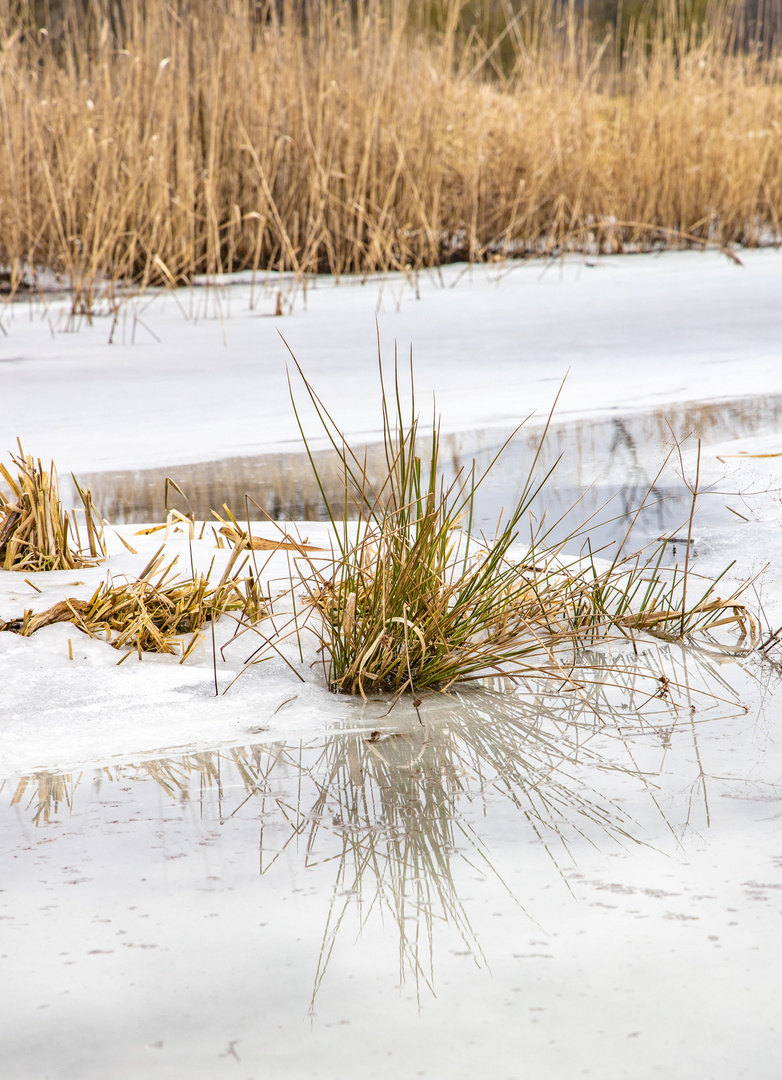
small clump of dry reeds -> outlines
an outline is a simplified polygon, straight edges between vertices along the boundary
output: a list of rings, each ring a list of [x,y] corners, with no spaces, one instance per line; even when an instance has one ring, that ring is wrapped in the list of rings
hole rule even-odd
[[[123,660],[135,651],[140,659],[144,652],[180,654],[183,663],[203,638],[205,624],[229,613],[239,624],[252,626],[267,615],[266,599],[251,568],[242,576],[246,562],[237,564],[246,544],[240,541],[234,548],[221,579],[216,586],[210,585],[210,573],[173,578],[178,556],[165,565],[165,547],[161,546],[137,578],[114,578],[102,583],[88,600],[67,598],[38,613],[27,609],[21,617],[0,623],[0,630],[29,636],[46,626],[62,622],[71,622],[91,637],[103,636],[117,649],[130,649]]]
[[[94,564],[104,554],[102,525],[92,504],[91,493],[75,485],[83,503],[87,536],[87,551],[83,549],[75,516],[64,510],[60,502],[57,472],[52,462],[48,471],[43,468],[42,463],[25,454],[20,445],[18,455],[10,455],[16,475],[0,462],[0,475],[9,489],[5,496],[0,491],[0,568],[26,572],[73,569]]]
[[[346,506],[349,500],[359,517],[355,524],[339,520],[329,505],[338,550],[333,562],[306,553],[300,561],[311,607],[320,615],[315,629],[328,662],[327,681],[332,690],[364,695],[368,692],[440,688],[497,675],[518,676],[548,672],[566,685],[580,649],[611,637],[645,633],[680,641],[699,631],[731,624],[743,640],[754,637],[755,623],[735,592],[725,601],[716,594],[716,583],[705,583],[695,599],[689,569],[667,571],[660,567],[661,552],[651,559],[618,551],[611,562],[601,567],[591,558],[564,558],[562,544],[547,548],[544,535],[530,533],[528,552],[520,560],[511,556],[533,503],[545,486],[546,478],[534,480],[535,457],[518,504],[490,541],[472,536],[472,513],[479,478],[460,474],[447,486],[439,469],[439,430],[435,423],[428,438],[426,458],[419,456],[420,436],[414,401],[409,419],[404,417],[397,374],[393,414],[383,388],[383,425],[387,472],[379,485],[373,487],[359,457],[353,452],[306,379],[304,385],[344,469]]]
[[[116,649],[131,648],[141,658],[143,652],[180,654],[183,663],[203,638],[205,624],[231,612],[238,621],[253,624],[267,615],[266,603],[258,582],[250,570],[246,577],[239,577],[241,569],[235,570],[236,560],[242,549],[235,549],[218,584],[212,587],[209,573],[172,579],[177,558],[164,566],[164,550],[162,546],[136,579],[115,579],[102,584],[88,601],[74,605],[74,623],[91,636],[105,635]],[[183,639],[186,634],[191,636],[187,644]]]
[[[328,0],[315,4],[192,0],[182,18],[174,5],[155,2],[20,2],[0,6],[0,268],[12,296],[40,266],[67,277],[76,309],[91,313],[101,281],[170,285],[235,269],[287,269],[299,275],[404,270],[453,260],[560,251],[622,251],[665,246],[778,242],[782,233],[782,99],[779,93],[780,37],[750,26],[741,0],[646,5],[613,25],[590,20],[588,5],[537,0],[521,8],[488,0],[420,0],[406,4]]]

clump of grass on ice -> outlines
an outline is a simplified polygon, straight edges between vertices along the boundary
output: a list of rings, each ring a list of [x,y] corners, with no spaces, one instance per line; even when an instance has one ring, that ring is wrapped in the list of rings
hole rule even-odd
[[[239,622],[252,625],[267,615],[267,606],[259,584],[251,570],[242,578],[243,565],[235,566],[245,546],[237,543],[217,586],[210,585],[210,573],[173,578],[177,557],[165,565],[164,546],[158,550],[136,579],[118,578],[102,583],[88,600],[66,599],[41,612],[26,610],[21,618],[0,623],[0,631],[6,630],[29,636],[45,626],[60,622],[71,622],[90,636],[105,635],[115,649],[131,649],[124,659],[135,651],[140,659],[144,652],[180,654],[183,663],[203,638],[205,624],[229,613]]]
[[[83,550],[75,518],[63,509],[60,499],[57,473],[53,462],[46,471],[41,462],[24,453],[20,444],[18,455],[10,455],[17,475],[0,462],[0,475],[9,489],[5,497],[0,491],[0,569],[28,572],[51,570],[68,570],[90,565],[104,555],[102,527],[93,507],[90,492],[84,491],[76,485],[84,507],[88,552]]]
[[[75,621],[92,636],[105,632],[116,649],[134,648],[140,659],[143,652],[180,653],[182,663],[203,638],[203,629],[208,621],[214,621],[224,614],[233,613],[237,619],[253,623],[266,616],[266,606],[258,583],[250,571],[244,579],[233,569],[242,548],[236,547],[217,586],[210,586],[210,573],[172,579],[176,559],[164,566],[164,548],[161,547],[136,580],[112,580],[100,586]],[[190,634],[190,640],[186,644],[182,636]]]
[[[592,558],[565,559],[561,545],[547,548],[544,535],[530,533],[528,550],[520,560],[511,556],[534,501],[543,493],[547,477],[535,481],[535,456],[518,503],[490,540],[472,536],[473,506],[481,478],[461,473],[447,485],[439,468],[439,429],[436,421],[423,437],[413,400],[409,417],[404,416],[397,371],[392,404],[382,387],[383,439],[387,468],[381,482],[372,486],[365,468],[306,379],[303,383],[326,433],[339,457],[344,476],[344,506],[333,508],[321,487],[338,545],[333,564],[306,553],[302,560],[309,602],[321,617],[316,626],[327,665],[327,681],[332,690],[367,696],[367,692],[438,688],[495,675],[517,676],[546,671],[567,682],[563,657],[612,634],[653,633],[674,639],[730,621],[746,632],[751,620],[735,594],[724,602],[708,583],[693,601],[687,574],[663,570],[658,559],[626,558],[621,551],[602,570]],[[358,522],[346,521],[349,505],[358,515]]]

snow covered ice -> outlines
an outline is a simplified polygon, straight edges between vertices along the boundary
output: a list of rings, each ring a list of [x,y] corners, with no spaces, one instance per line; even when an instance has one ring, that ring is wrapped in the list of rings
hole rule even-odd
[[[751,510],[703,539],[699,572],[715,575],[736,559],[731,581],[754,575],[771,562],[761,581],[766,619],[772,622],[781,608],[776,529],[779,507],[778,460],[754,457],[742,463],[737,454],[773,452],[777,448],[782,389],[782,261],[775,251],[749,251],[739,267],[720,254],[687,252],[589,261],[580,258],[497,267],[447,267],[440,273],[339,283],[318,279],[303,290],[290,280],[291,315],[272,319],[276,292],[261,281],[128,300],[110,341],[111,316],[70,320],[67,300],[18,302],[4,309],[0,383],[2,446],[13,450],[18,436],[27,453],[55,462],[62,477],[120,469],[174,469],[182,464],[302,448],[287,381],[291,374],[298,407],[315,446],[324,444],[292,368],[291,353],[351,441],[377,441],[381,432],[377,334],[388,373],[395,348],[405,364],[412,348],[418,410],[425,416],[435,408],[446,433],[467,433],[466,453],[494,428],[504,431],[527,419],[523,435],[536,438],[561,388],[553,422],[563,430],[596,417],[632,417],[693,403],[755,398],[771,404],[759,431],[747,423],[741,437],[702,449],[702,479],[709,483],[729,472],[723,489],[736,494],[730,505],[740,512],[750,492]],[[32,639],[0,638],[6,685],[6,732],[0,758],[5,773],[76,764],[196,742],[232,739],[261,724],[288,692],[287,678],[267,665],[234,692],[234,707],[202,698],[185,706],[174,688],[210,684],[212,659],[206,652],[183,668],[163,657],[134,674],[127,663],[115,676],[116,653],[93,642],[77,649],[90,673],[79,676],[61,660],[68,636],[60,625]],[[133,559],[108,531],[113,550],[107,566],[87,574],[46,576],[45,596],[9,572],[0,580],[0,614],[9,617],[70,595],[84,599],[106,572],[139,572],[156,545],[134,535],[139,526],[125,535],[140,554]],[[574,497],[595,480],[601,461],[583,461],[572,450],[558,469],[577,473]],[[72,707],[75,681],[84,689],[89,677],[94,708],[76,721]],[[304,701],[286,713],[285,728],[310,722]],[[100,708],[116,696],[131,710],[138,695],[138,722],[128,726],[123,707]],[[496,506],[511,504],[512,478],[504,473]],[[335,709],[325,692],[315,712],[329,723]],[[660,448],[641,448],[653,460],[644,474],[651,479]],[[204,540],[199,558],[207,566],[215,545]],[[695,441],[685,442],[688,466],[692,469]],[[165,708],[156,708],[157,694],[168,695]],[[318,682],[308,680],[308,693],[318,695]],[[259,698],[247,702],[251,681]]]
[[[592,757],[563,734],[556,811],[522,814],[524,787],[500,766],[518,751],[518,716],[496,712],[497,757],[453,755],[485,721],[469,703],[446,714],[428,702],[426,745],[409,703],[392,712],[327,693],[313,641],[302,658],[294,641],[215,697],[212,642],[206,639],[184,665],[169,656],[120,659],[112,646],[59,623],[26,638],[0,633],[2,845],[6,867],[0,897],[8,1078],[173,1077],[369,1077],[597,1076],[776,1080],[782,988],[774,953],[782,886],[780,690],[778,671],[756,658],[740,663],[664,645],[647,657],[691,686],[696,713],[659,699],[643,732],[615,722],[585,740]],[[726,590],[752,576],[748,599],[768,631],[782,625],[780,546],[782,435],[782,258],[776,251],[745,251],[740,267],[716,252],[534,262],[351,281],[286,282],[286,316],[273,318],[280,281],[250,280],[128,299],[118,314],[72,320],[63,296],[14,302],[0,313],[0,447],[54,460],[61,476],[187,475],[187,466],[302,450],[287,378],[316,446],[318,433],[298,382],[292,356],[351,441],[372,443],[381,436],[377,354],[406,366],[412,348],[417,407],[425,419],[436,409],[453,453],[485,455],[515,425],[528,421],[487,499],[487,516],[513,501],[515,473],[558,396],[551,438],[564,449],[562,499],[596,481],[596,495],[619,488],[628,468],[652,478],[664,456],[665,417],[686,440],[668,467],[694,477],[699,434],[701,485],[713,488],[695,519],[697,573],[716,577],[730,562]],[[160,534],[140,535],[141,521],[116,521],[107,530],[109,560],[94,569],[31,575],[0,572],[0,620],[91,593],[106,574],[137,574],[160,544]],[[422,837],[444,861],[408,880],[397,839]],[[251,645],[231,644],[216,666],[220,691],[242,670]],[[196,570],[226,563],[208,526],[191,547]],[[416,972],[408,947],[415,927],[430,933],[426,963]],[[173,525],[166,548],[189,571],[191,544]],[[285,523],[311,543],[329,545],[323,522]],[[288,556],[278,552],[263,571],[273,590],[288,574]],[[629,450],[603,453],[612,431],[626,431]],[[426,798],[439,791],[442,832]],[[220,621],[216,652],[232,630]]]
[[[418,400],[423,413],[430,409],[433,394],[446,432],[517,424],[531,413],[545,417],[567,375],[556,413],[560,420],[609,411],[626,413],[663,404],[781,393],[782,261],[774,250],[742,252],[742,268],[717,253],[685,252],[598,260],[593,266],[581,258],[489,268],[445,267],[442,273],[335,283],[319,278],[303,291],[290,282],[292,314],[272,319],[278,287],[236,285],[226,290],[198,289],[132,301],[123,309],[110,346],[111,317],[76,319],[77,332],[68,332],[68,301],[16,303],[2,312],[6,336],[0,337],[4,443],[13,448],[17,435],[35,455],[56,460],[60,471],[163,466],[252,454],[298,444],[299,436],[288,395],[287,374],[292,352],[351,440],[371,439],[381,434],[377,373],[377,331],[387,365],[396,346],[405,365],[412,347]]]

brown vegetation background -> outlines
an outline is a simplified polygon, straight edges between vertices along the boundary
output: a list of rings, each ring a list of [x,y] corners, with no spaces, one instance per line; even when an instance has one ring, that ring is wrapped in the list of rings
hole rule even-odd
[[[0,267],[11,295],[37,266],[62,274],[87,301],[101,281],[177,284],[194,276],[250,268],[345,274],[432,266],[455,258],[476,260],[542,252],[639,250],[658,246],[778,243],[782,213],[782,54],[777,3],[598,4],[508,1],[305,0],[258,4],[243,0],[116,0],[7,1],[0,5]]]

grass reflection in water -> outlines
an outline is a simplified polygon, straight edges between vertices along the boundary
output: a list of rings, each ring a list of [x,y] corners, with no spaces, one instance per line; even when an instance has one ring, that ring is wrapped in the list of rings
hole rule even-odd
[[[710,778],[699,751],[698,734],[706,720],[724,721],[747,713],[725,672],[709,652],[655,643],[645,653],[590,651],[565,694],[553,679],[490,686],[456,694],[426,696],[418,716],[397,706],[388,716],[386,702],[369,703],[361,713],[363,728],[331,733],[325,739],[234,748],[105,768],[95,778],[127,787],[128,781],[154,781],[171,800],[200,808],[200,817],[225,823],[236,816],[259,818],[259,873],[270,876],[283,854],[314,874],[330,890],[314,980],[313,1001],[322,984],[338,939],[357,919],[359,931],[378,918],[398,935],[400,979],[413,977],[417,990],[434,987],[435,938],[438,925],[448,925],[481,966],[485,960],[473,930],[458,871],[493,877],[497,888],[523,908],[525,898],[516,894],[499,867],[489,810],[498,799],[518,811],[514,845],[538,840],[549,854],[556,872],[577,862],[579,845],[643,842],[652,818],[659,816],[678,842],[690,827],[708,825]],[[74,793],[82,782],[81,799],[90,797],[83,776],[39,772],[18,780],[10,801],[30,811],[35,825],[46,826],[60,814],[78,812]],[[676,780],[671,780],[671,758],[680,758]],[[632,815],[642,806],[643,825]]]

